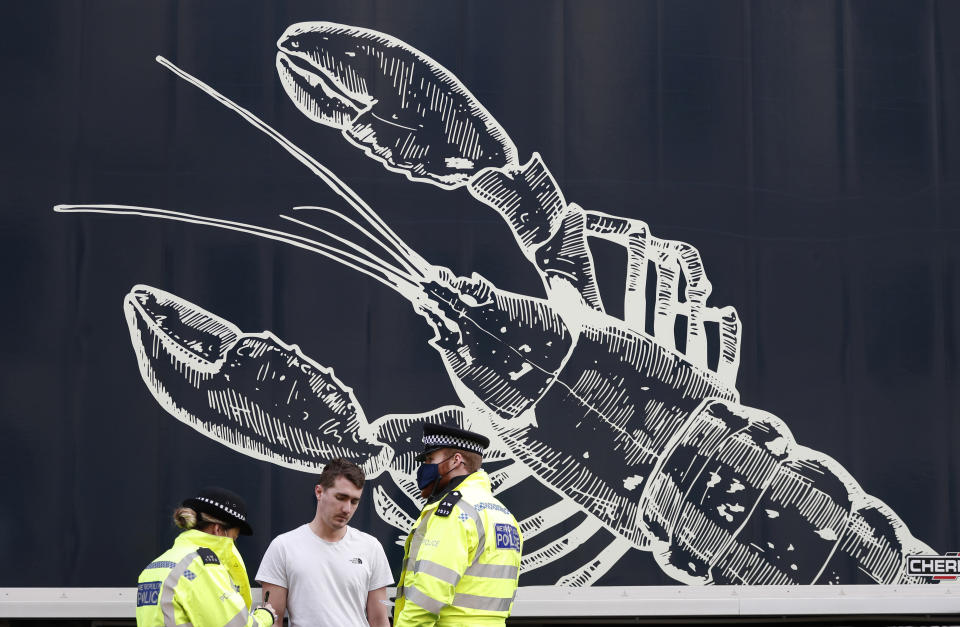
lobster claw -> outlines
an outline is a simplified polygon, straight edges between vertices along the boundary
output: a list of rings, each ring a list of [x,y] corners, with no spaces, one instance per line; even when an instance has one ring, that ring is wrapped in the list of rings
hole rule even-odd
[[[347,138],[392,169],[406,173],[411,180],[430,182],[449,189],[463,185],[475,174],[488,166],[499,168],[517,164],[516,148],[502,127],[454,75],[426,55],[398,39],[376,31],[327,22],[305,22],[290,25],[278,41],[277,70],[287,94],[305,115],[317,122],[341,129]]]
[[[319,471],[330,459],[342,457],[361,462],[368,476],[373,476],[388,467],[393,457],[393,449],[377,441],[350,388],[341,383],[331,370],[306,357],[296,345],[287,345],[268,332],[244,334],[236,326],[172,294],[139,284],[124,299],[124,310],[141,374],[154,397],[171,415],[218,442],[257,458],[306,472]]]

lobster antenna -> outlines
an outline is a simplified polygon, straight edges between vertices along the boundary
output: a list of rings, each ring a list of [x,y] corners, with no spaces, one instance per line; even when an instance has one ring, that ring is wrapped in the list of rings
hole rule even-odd
[[[372,241],[378,245],[395,259],[402,265],[412,274],[425,278],[422,272],[411,261],[395,251],[384,242],[371,233],[360,224],[342,213],[338,211],[328,208],[316,206],[295,206],[292,211],[304,211],[309,210],[331,214],[351,226]],[[281,217],[319,231],[333,238],[347,243],[352,247],[356,246],[359,250],[361,248],[355,244],[350,243],[324,230],[298,220],[285,216],[281,215]]]
[[[404,243],[362,199],[358,194],[336,176],[333,172],[257,117],[255,114],[237,104],[210,86],[181,69],[165,58],[158,55],[156,61],[184,80],[200,89],[237,114],[270,137],[318,176],[336,193],[342,198],[362,216],[393,245],[407,257],[415,262],[425,275],[430,264]]]
[[[373,263],[381,267],[389,268],[391,272],[408,277],[409,280],[414,281],[414,277],[404,270],[397,268],[364,247],[338,235],[305,221],[281,214],[281,218],[307,228],[318,232],[349,247]]]
[[[149,207],[107,204],[91,205],[55,205],[54,211],[64,213],[94,213],[132,215],[163,219],[223,228],[277,241],[320,254],[362,273],[388,286],[410,300],[414,299],[419,291],[419,284],[406,274],[374,257],[377,261],[381,261],[382,265],[327,244],[281,231],[244,223]]]

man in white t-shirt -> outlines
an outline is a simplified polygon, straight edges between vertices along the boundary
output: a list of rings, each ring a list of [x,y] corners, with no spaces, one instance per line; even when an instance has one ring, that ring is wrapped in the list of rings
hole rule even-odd
[[[311,522],[276,537],[267,549],[256,575],[278,616],[283,617],[285,609],[289,614],[291,627],[389,627],[386,587],[394,581],[383,547],[373,536],[347,526],[359,503],[365,478],[362,469],[349,461],[338,459],[327,464],[319,477],[315,490],[317,505],[315,517]]]

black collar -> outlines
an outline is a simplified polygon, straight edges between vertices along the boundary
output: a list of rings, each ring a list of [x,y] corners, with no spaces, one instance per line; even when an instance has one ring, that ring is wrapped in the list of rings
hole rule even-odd
[[[440,491],[436,492],[428,498],[427,503],[428,505],[440,500],[449,492],[457,487],[457,486],[470,475],[461,475],[451,479],[449,483]]]

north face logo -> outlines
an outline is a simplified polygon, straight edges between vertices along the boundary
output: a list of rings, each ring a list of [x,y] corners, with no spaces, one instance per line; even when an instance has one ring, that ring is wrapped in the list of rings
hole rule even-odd
[[[349,560],[351,563],[358,564],[362,564],[362,559],[358,557],[356,557]]]

